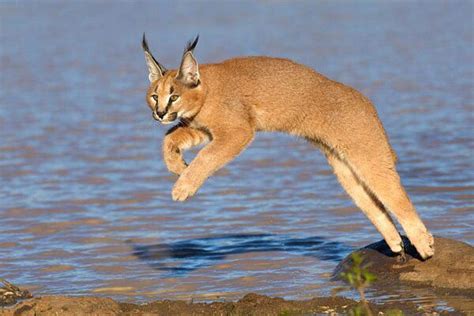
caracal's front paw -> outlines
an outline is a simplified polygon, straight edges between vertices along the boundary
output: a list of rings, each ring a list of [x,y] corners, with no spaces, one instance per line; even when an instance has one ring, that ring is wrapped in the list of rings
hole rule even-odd
[[[187,165],[184,161],[181,161],[177,162],[167,162],[166,165],[168,170],[172,173],[177,175],[181,175],[187,167]]]
[[[434,239],[432,235],[427,231],[421,231],[423,232],[418,232],[417,234],[410,236],[409,237],[409,238],[411,242],[415,247],[417,251],[423,260],[425,260],[433,256],[435,251],[434,248]]]
[[[180,181],[180,179],[178,179],[178,180],[174,186],[172,192],[172,197],[174,201],[183,201],[190,197],[194,195],[198,188],[193,185],[190,183],[184,181]]]

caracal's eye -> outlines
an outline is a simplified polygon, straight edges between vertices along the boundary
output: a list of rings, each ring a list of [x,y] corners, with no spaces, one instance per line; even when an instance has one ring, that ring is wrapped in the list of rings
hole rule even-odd
[[[171,102],[174,102],[179,99],[179,96],[177,95],[172,95],[170,98]]]
[[[152,95],[152,98],[156,101],[158,101],[158,95],[154,94],[156,95]]]

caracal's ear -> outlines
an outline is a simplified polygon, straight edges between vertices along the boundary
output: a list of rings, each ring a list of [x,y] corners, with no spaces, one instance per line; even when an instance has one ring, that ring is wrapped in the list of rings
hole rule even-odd
[[[193,54],[193,51],[197,44],[199,39],[199,34],[193,41],[189,41],[184,51],[180,67],[177,74],[176,78],[181,81],[186,85],[195,86],[199,85],[200,81],[199,69],[198,68],[198,63]]]
[[[146,62],[148,67],[149,74],[148,79],[149,77],[150,82],[152,82],[161,78],[164,74],[167,71],[165,67],[160,64],[154,57],[151,53],[148,46],[145,36],[145,33],[143,33],[142,46],[143,50],[144,50]]]

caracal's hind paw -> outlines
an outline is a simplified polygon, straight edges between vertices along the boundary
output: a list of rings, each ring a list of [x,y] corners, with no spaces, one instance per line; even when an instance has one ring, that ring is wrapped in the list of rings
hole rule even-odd
[[[415,247],[418,253],[423,260],[425,260],[433,256],[434,254],[434,239],[432,235],[427,231],[423,231],[425,232],[420,232],[414,236],[411,236],[411,238],[409,238],[411,242]]]
[[[403,252],[398,253],[396,259],[399,264],[404,264],[408,261],[405,251],[401,251]]]
[[[405,249],[403,241],[401,241],[399,245],[399,246],[401,250],[398,253],[397,251],[397,255],[396,259],[399,264],[403,264],[407,262],[408,260],[407,256],[406,255]]]

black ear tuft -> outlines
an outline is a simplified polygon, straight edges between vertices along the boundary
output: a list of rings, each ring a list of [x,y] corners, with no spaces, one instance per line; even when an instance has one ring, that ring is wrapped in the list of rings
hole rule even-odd
[[[142,48],[144,51],[149,52],[149,48],[146,40],[145,33],[144,31],[142,41]]]
[[[197,45],[199,38],[199,34],[198,34],[193,41],[189,41],[186,46],[184,52],[184,54],[188,52],[193,52],[193,51]]]
[[[149,59],[151,58],[151,61],[154,62],[156,67],[158,67],[161,73],[161,75],[165,74],[167,71],[167,70],[163,65],[158,62],[150,51],[149,48],[145,35],[145,31],[143,34],[142,41],[142,49],[144,50],[146,58]]]

